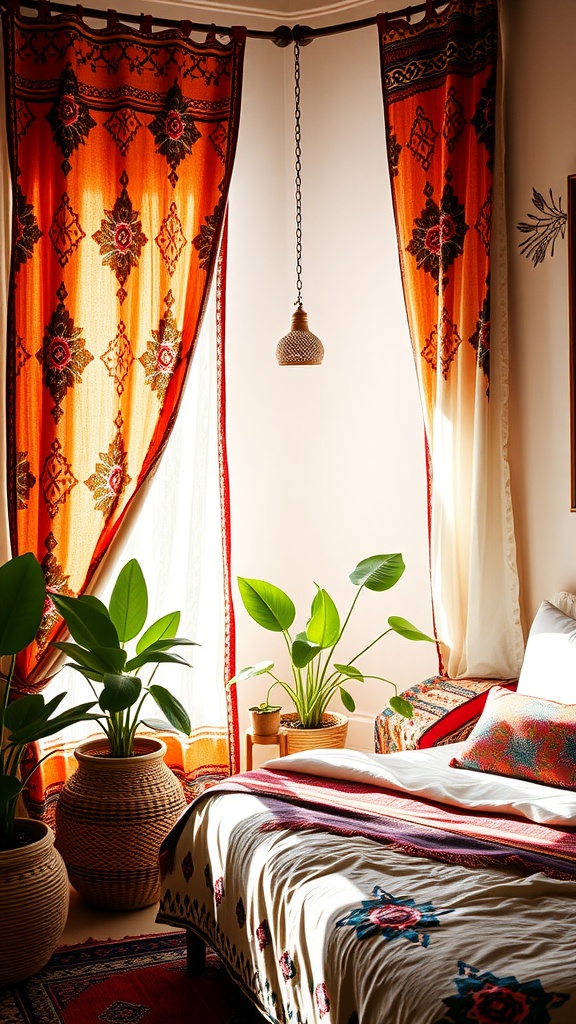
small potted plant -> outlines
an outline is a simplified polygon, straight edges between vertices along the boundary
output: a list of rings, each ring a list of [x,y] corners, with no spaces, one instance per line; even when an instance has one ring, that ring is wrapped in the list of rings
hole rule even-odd
[[[273,680],[265,703],[269,703],[271,690],[277,685],[282,688],[295,708],[294,713],[282,715],[281,723],[288,727],[288,751],[314,746],[344,746],[347,723],[346,716],[326,712],[330,700],[338,691],[346,711],[355,711],[355,702],[347,688],[350,683],[360,683],[367,679],[378,679],[391,685],[396,693],[389,701],[394,710],[407,717],[412,715],[412,706],[398,694],[396,685],[386,677],[363,673],[355,662],[388,633],[394,632],[412,641],[435,641],[403,618],[395,616],[388,617],[388,627],[345,663],[334,661],[334,654],[343,636],[362,590],[383,591],[391,589],[399,580],[406,568],[400,553],[371,556],[361,561],[348,578],[358,589],[343,622],[333,600],[326,591],[318,586],[305,629],[293,636],[290,631],[296,616],[295,604],[283,590],[265,581],[239,577],[238,584],[244,606],[252,618],[265,629],[283,634],[288,651],[292,680],[288,682],[273,673],[274,662],[263,661],[243,669],[231,680],[235,683],[267,673]]]
[[[186,804],[181,784],[163,761],[167,746],[161,739],[137,733],[139,725],[152,730],[190,732],[190,719],[184,707],[164,686],[152,681],[158,666],[190,663],[172,649],[195,642],[176,636],[180,619],[179,611],[166,614],[145,629],[148,610],[148,590],[138,560],[132,559],[121,569],[113,589],[108,607],[94,596],[68,597],[51,593],[54,604],[63,617],[74,642],[64,641],[53,644],[72,659],[69,664],[83,675],[92,688],[99,705],[99,725],[106,736],[81,743],[74,752],[79,766],[63,787],[56,808],[57,846],[64,857],[72,883],[88,903],[112,909],[133,909],[154,903],[159,894],[158,849],[163,839]],[[165,718],[148,717],[143,708],[146,701],[153,700]],[[155,666],[146,684],[140,679],[140,669],[150,665]],[[125,646],[135,640],[135,651],[129,656]]]
[[[44,576],[38,561],[31,552],[11,559],[0,567],[0,656],[8,659],[8,672],[0,674],[0,760],[0,949],[0,985],[13,984],[35,973],[46,964],[57,945],[66,922],[69,898],[69,884],[63,860],[54,847],[54,832],[43,822],[17,816],[17,803],[28,779],[37,766],[21,778],[21,764],[28,744],[48,737],[77,722],[96,718],[90,712],[93,702],[80,705],[60,713],[55,712],[66,694],[60,694],[46,702],[42,694],[28,694],[10,702],[16,655],[32,642],[40,624],[46,595]]]
[[[252,724],[252,729],[255,736],[271,736],[277,734],[280,726],[281,705],[274,705],[269,702],[270,689],[266,700],[255,706],[249,708]]]

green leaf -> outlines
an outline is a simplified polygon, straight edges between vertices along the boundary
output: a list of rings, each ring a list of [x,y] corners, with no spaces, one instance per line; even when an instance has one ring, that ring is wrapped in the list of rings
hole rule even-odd
[[[119,647],[119,641],[116,629],[110,618],[89,602],[82,601],[62,595],[50,594],[53,602],[59,612],[63,617],[74,640],[81,646],[88,649],[96,647]]]
[[[142,687],[141,681],[137,677],[113,674],[104,674],[104,687],[100,696],[99,704],[103,711],[120,712],[130,707],[138,700]]]
[[[261,580],[238,577],[238,584],[242,600],[246,609],[252,618],[262,627],[271,631],[280,632],[289,629],[293,622],[296,614],[295,607],[290,598],[280,589],[271,584]]]
[[[32,724],[27,730],[23,729],[11,734],[10,741],[17,745],[28,743],[43,739],[62,731],[70,726],[82,721],[97,721],[101,719],[101,715],[88,713],[88,710],[94,707],[96,702],[92,701],[72,708],[47,721],[43,720]]]
[[[148,650],[137,656],[126,663],[125,667],[126,671],[132,671],[147,664],[158,663],[169,663],[180,664],[188,667],[192,667],[190,662],[187,661],[179,655],[167,652]]]
[[[131,559],[120,571],[112,592],[109,609],[110,617],[117,630],[119,638],[122,643],[129,641],[139,634],[144,626],[148,611],[148,596],[146,583],[140,565],[136,559]]]
[[[413,715],[413,707],[410,702],[399,696],[396,695],[389,699],[389,704],[392,709],[404,717],[410,719]]]
[[[79,596],[75,599],[89,605],[103,614],[107,617],[109,617],[109,613],[106,606],[99,598],[94,595],[88,594],[84,594]]]
[[[148,689],[158,706],[171,724],[180,732],[189,735],[191,730],[191,725],[189,717],[186,711],[180,702],[167,690],[163,687],[157,684],[153,684]]]
[[[274,663],[270,661],[262,661],[253,666],[248,666],[239,671],[230,681],[232,683],[236,683],[265,673],[269,671],[274,667]]]
[[[350,678],[350,679],[363,682],[364,680],[364,676],[356,666],[339,664],[334,663],[334,668],[340,673]]]
[[[71,662],[67,663],[67,667],[76,670],[88,680],[96,681],[101,683],[103,681],[104,671],[94,671]]]
[[[33,641],[41,621],[46,593],[46,588],[43,572],[35,556],[30,552],[13,558],[0,567],[0,656],[17,654]]]
[[[45,702],[42,694],[29,694],[23,696],[17,700],[13,701],[7,706],[5,714],[5,724],[10,733],[25,727],[41,718],[45,708]]]
[[[96,648],[92,651],[66,641],[55,641],[52,645],[64,653],[80,666],[87,668],[95,672],[102,673],[109,671],[111,667],[108,661],[101,658],[95,651],[110,650],[109,648]],[[120,648],[111,648],[119,653],[123,653]]]
[[[407,620],[401,617],[395,616],[388,617],[388,623],[393,630],[404,638],[414,641],[425,641],[435,643],[434,639],[419,630]]]
[[[136,653],[139,654],[145,649],[161,639],[175,637],[180,623],[180,612],[176,611],[165,615],[151,624],[139,640],[136,647]]]
[[[8,803],[18,797],[23,788],[23,783],[21,783],[19,779],[11,775],[2,774],[0,777],[0,804]]]
[[[306,635],[308,639],[323,649],[331,647],[336,643],[340,635],[340,619],[338,611],[332,599],[324,589],[318,588],[317,592],[313,601],[311,611],[311,617],[306,628]]]
[[[401,577],[405,569],[405,565],[401,553],[372,556],[359,562],[354,571],[350,574],[349,578],[354,585],[363,586],[372,591],[384,591],[392,588]]]
[[[181,731],[174,727],[166,720],[158,718],[151,718],[147,717],[146,719],[141,719],[141,724],[156,731],[175,733]]]
[[[311,642],[307,637],[305,633],[299,633],[296,637],[292,645],[291,654],[292,662],[296,668],[302,668],[309,664],[313,659],[321,653],[322,648],[317,644]]]
[[[124,670],[127,659],[127,652],[121,648],[95,647],[92,652],[96,659],[104,665],[105,671],[110,671],[115,674],[121,674]],[[89,665],[85,667],[94,667]]]
[[[342,702],[345,708],[350,712],[354,712],[356,707],[355,702],[353,698],[350,693],[340,686],[339,690]]]

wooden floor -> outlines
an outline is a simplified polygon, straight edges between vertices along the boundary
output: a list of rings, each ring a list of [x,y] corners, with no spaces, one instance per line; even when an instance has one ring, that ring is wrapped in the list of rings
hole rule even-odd
[[[166,932],[171,930],[169,926],[154,923],[158,904],[137,911],[115,912],[91,907],[83,902],[76,891],[70,888],[70,905],[68,919],[64,933],[58,946],[78,944],[90,938],[99,939],[120,938],[151,934],[155,932]]]

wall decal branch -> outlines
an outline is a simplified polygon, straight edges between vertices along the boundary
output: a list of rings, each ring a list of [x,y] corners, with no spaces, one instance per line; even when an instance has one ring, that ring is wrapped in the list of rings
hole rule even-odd
[[[528,214],[529,222],[525,221],[517,223],[517,229],[527,236],[523,241],[519,243],[520,252],[532,261],[535,266],[542,262],[550,249],[550,255],[554,256],[554,247],[559,234],[564,239],[568,214],[562,210],[560,196],[556,205],[550,188],[550,203],[533,187],[532,202],[540,214]]]

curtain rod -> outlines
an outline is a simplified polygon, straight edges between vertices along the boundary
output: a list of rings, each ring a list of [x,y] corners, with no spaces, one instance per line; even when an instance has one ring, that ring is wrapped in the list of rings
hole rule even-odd
[[[315,38],[363,28],[376,23],[377,17],[373,17],[317,28],[300,25],[288,26],[284,25],[270,31],[251,29],[247,29],[247,37],[270,40],[280,47],[285,47],[295,42],[305,46]],[[118,13],[117,17],[120,22],[130,22],[139,24],[144,17],[150,17],[153,23],[161,27],[174,27],[184,21],[192,26],[190,31],[211,32],[220,35],[230,35],[230,27],[191,22],[187,19],[169,19],[161,17],[123,13]],[[389,19],[394,20],[404,18],[409,21],[413,15],[422,14],[433,8],[445,6],[448,0],[428,0],[402,9],[386,12]],[[100,20],[107,20],[109,11],[57,2],[49,2],[50,10],[62,13],[79,10],[82,16]],[[22,0],[21,7],[36,9],[41,5],[41,0]],[[7,0],[0,0],[0,6],[7,8],[11,6]]]

